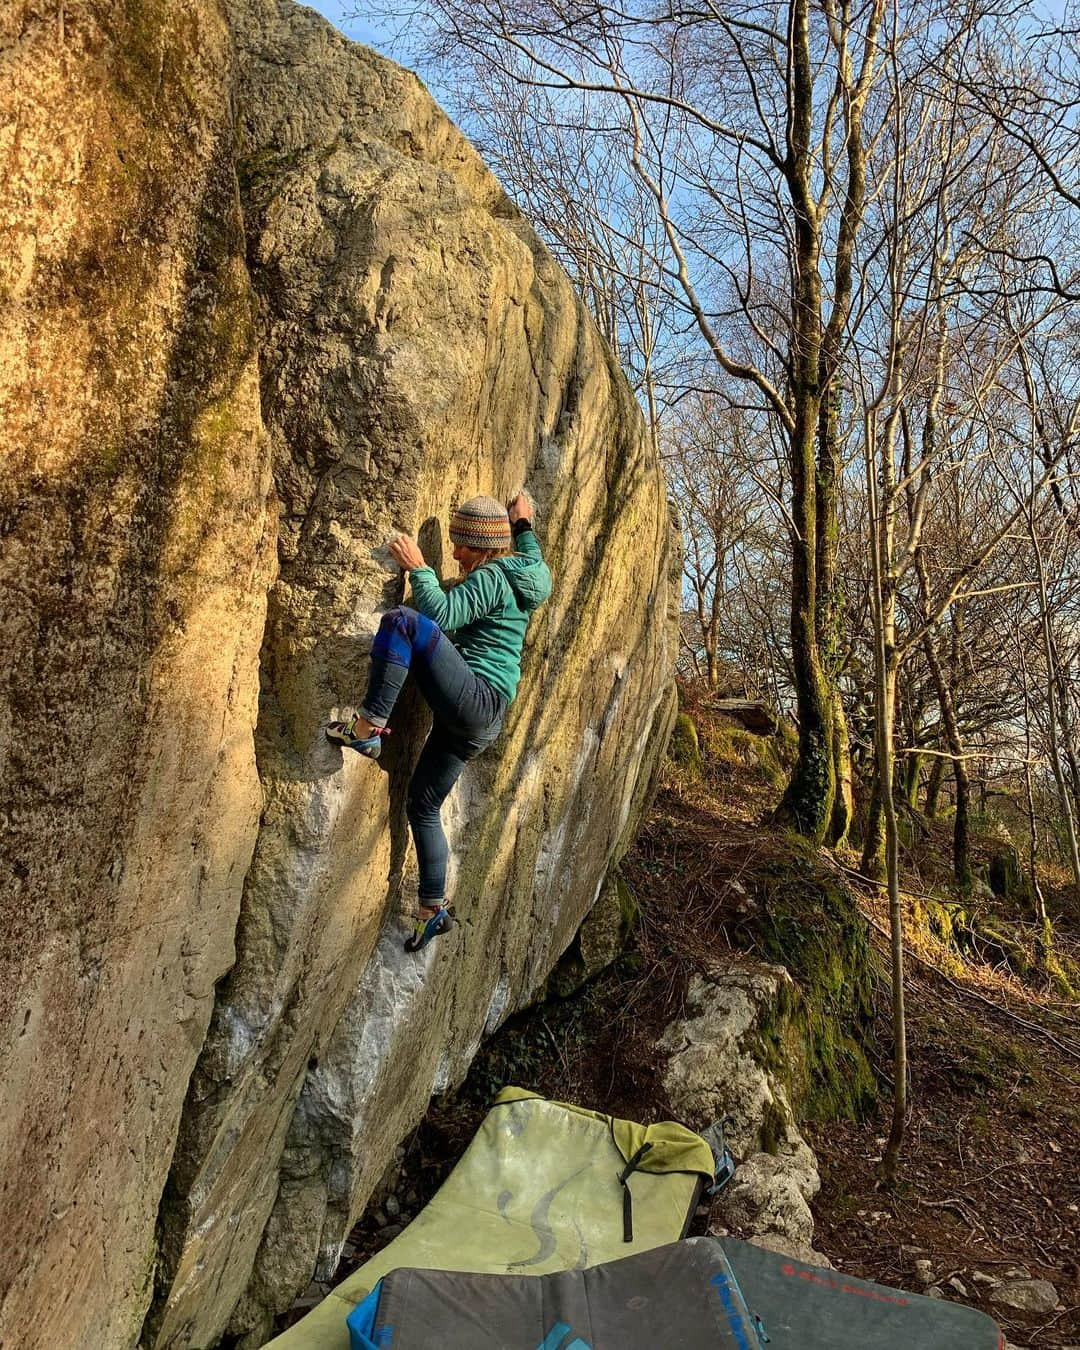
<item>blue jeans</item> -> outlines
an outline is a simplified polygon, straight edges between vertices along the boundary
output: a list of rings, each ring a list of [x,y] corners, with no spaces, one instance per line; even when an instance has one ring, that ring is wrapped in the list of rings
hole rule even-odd
[[[429,906],[445,898],[448,847],[440,817],[440,807],[467,763],[490,745],[498,736],[507,705],[506,698],[467,665],[463,657],[433,621],[403,605],[384,613],[372,648],[368,689],[359,713],[378,727],[385,725],[410,670],[433,715],[433,725],[408,786],[407,813],[419,864],[419,900]]]

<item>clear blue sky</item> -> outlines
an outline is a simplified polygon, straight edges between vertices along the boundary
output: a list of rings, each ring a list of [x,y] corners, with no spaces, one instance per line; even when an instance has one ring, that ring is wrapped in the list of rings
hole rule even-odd
[[[383,35],[379,28],[362,19],[343,17],[348,14],[362,8],[362,4],[357,0],[306,0],[300,0],[324,16],[350,38],[377,47],[383,48]]]

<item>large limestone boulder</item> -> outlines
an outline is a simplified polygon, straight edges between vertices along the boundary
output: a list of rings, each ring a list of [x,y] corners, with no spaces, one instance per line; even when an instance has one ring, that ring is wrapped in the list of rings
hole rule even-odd
[[[9,0],[0,9],[0,418],[0,1093],[0,1344],[17,1348],[132,1345],[152,1290],[155,1221],[188,1083],[212,1012],[214,984],[230,967],[240,896],[261,809],[252,740],[266,593],[272,573],[269,450],[260,415],[254,296],[248,276],[233,160],[230,36],[217,6],[204,0],[48,4]]]
[[[627,387],[561,272],[472,150],[414,78],[285,0],[67,0],[62,8],[20,0],[0,14],[2,144],[0,398],[10,439],[0,487],[0,810],[4,811],[0,1045],[0,1220],[0,1341],[14,1345],[211,1347],[225,1331],[252,1347],[313,1273],[328,1276],[348,1227],[432,1093],[462,1077],[481,1036],[540,989],[627,843],[673,713],[669,687],[678,573],[659,467]],[[411,530],[437,565],[448,555],[442,524],[453,500],[481,491],[504,497],[525,480],[537,497],[556,592],[531,626],[522,686],[498,745],[470,767],[447,806],[459,927],[417,959],[401,952],[400,915],[412,902],[403,792],[426,725],[416,700],[403,700],[383,761],[346,760],[321,737],[322,721],[357,702],[378,614],[402,595],[383,548],[391,531]]]

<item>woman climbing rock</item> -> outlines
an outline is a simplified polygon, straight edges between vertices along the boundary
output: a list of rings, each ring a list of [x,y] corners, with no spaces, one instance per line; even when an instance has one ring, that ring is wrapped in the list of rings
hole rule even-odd
[[[419,865],[419,914],[405,950],[416,951],[453,926],[445,895],[448,848],[440,817],[440,807],[467,763],[495,741],[520,679],[522,646],[530,615],[550,594],[551,579],[531,524],[532,506],[526,493],[519,493],[507,508],[488,496],[468,500],[453,513],[448,529],[461,579],[445,592],[411,536],[400,534],[388,546],[393,557],[411,577],[413,607],[397,606],[383,615],[372,648],[368,687],[361,709],[350,721],[329,723],[325,734],[331,742],[377,759],[389,717],[409,670],[433,714],[433,725],[409,784],[406,808]]]

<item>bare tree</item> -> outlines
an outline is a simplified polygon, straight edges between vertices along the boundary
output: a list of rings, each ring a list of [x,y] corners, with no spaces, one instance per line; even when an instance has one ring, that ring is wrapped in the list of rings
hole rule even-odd
[[[772,469],[772,454],[753,415],[717,394],[702,390],[691,392],[669,411],[660,440],[669,486],[680,507],[684,540],[684,574],[691,614],[696,618],[695,646],[702,654],[703,674],[712,690],[718,687],[722,666],[740,668],[750,677],[757,663],[753,654],[742,647],[742,629],[731,620],[748,599],[738,595],[748,570],[738,564],[749,555],[776,545],[776,506],[761,486]]]

